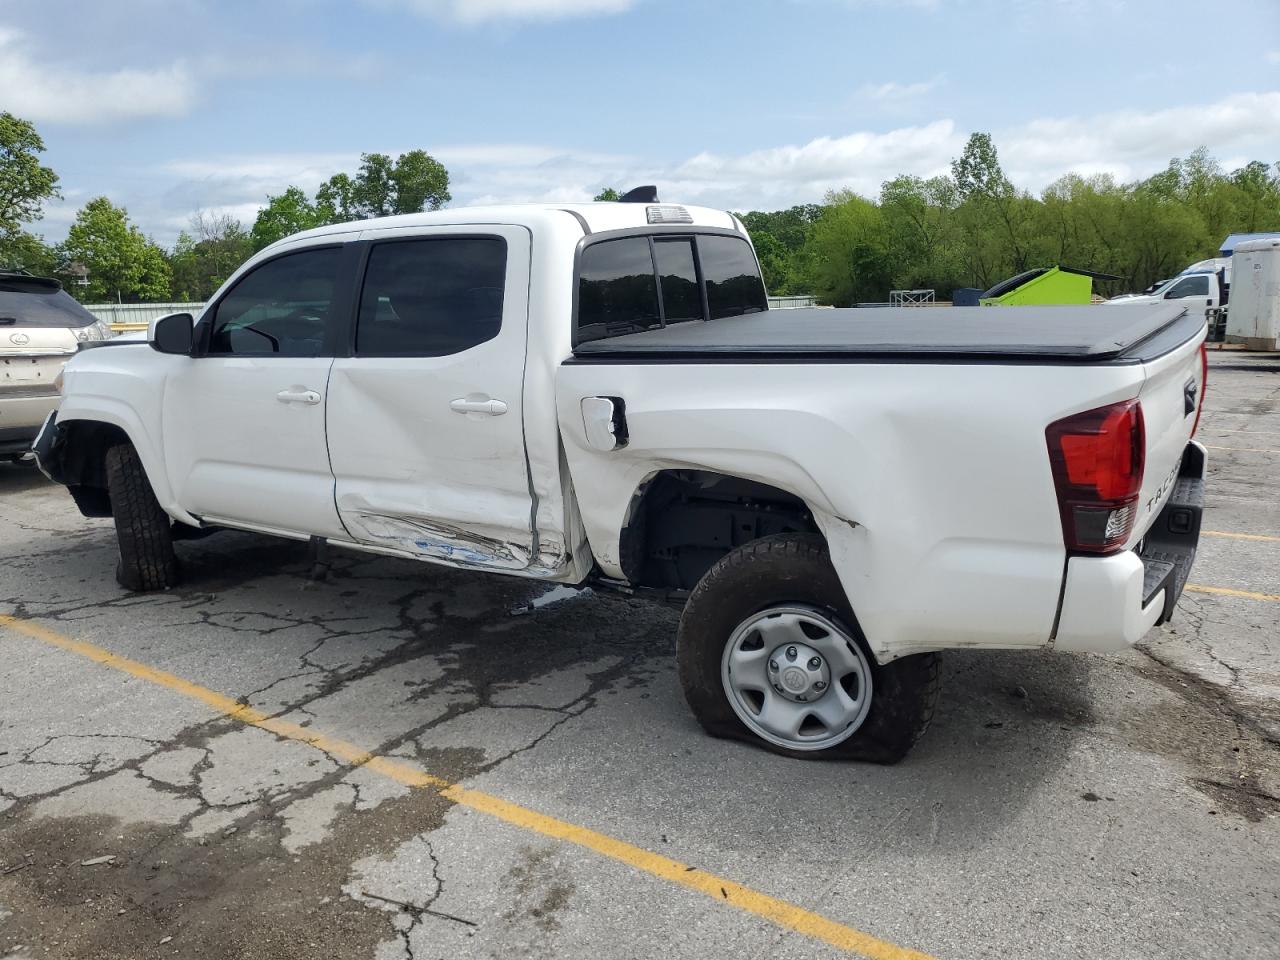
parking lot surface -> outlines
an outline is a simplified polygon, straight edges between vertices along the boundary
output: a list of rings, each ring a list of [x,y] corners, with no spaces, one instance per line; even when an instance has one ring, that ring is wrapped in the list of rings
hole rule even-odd
[[[355,554],[336,554],[326,579],[312,579],[305,545],[228,532],[179,546],[186,580],[168,593],[130,596],[114,584],[115,538],[110,522],[80,518],[67,495],[27,466],[0,466],[0,957],[95,958],[816,957],[1276,957],[1280,927],[1280,358],[1214,352],[1201,435],[1212,457],[1202,552],[1175,621],[1123,656],[950,652],[944,659],[944,692],[931,732],[897,767],[799,762],[702,735],[682,702],[673,671],[676,612],[647,603]]]

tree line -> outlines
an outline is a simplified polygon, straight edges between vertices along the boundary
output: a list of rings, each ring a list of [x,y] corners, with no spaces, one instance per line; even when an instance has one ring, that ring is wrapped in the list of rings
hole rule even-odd
[[[1031,267],[1064,265],[1117,276],[1101,285],[1105,295],[1141,289],[1215,253],[1228,232],[1280,230],[1280,163],[1255,161],[1228,172],[1203,147],[1149,178],[1121,184],[1108,175],[1066,175],[1036,195],[1013,184],[1000,165],[996,147],[988,133],[974,133],[947,174],[926,178],[904,175],[885,181],[874,199],[846,190],[829,192],[822,202],[772,212],[752,211],[739,214],[753,238],[770,293],[810,295],[834,305],[886,300],[891,289],[935,289],[943,300],[957,287],[986,287]],[[126,210],[102,196],[90,200],[78,211],[64,243],[47,244],[28,227],[40,218],[45,201],[60,198],[58,175],[40,161],[45,145],[32,123],[0,111],[0,268],[58,277],[81,301],[203,301],[253,252],[301,230],[364,218],[439,209],[450,201],[448,169],[421,149],[396,157],[366,152],[356,172],[334,174],[311,195],[295,185],[269,197],[249,227],[228,216],[197,212],[169,250],[132,224]],[[616,200],[619,192],[606,187],[595,200]]]
[[[367,218],[438,209],[450,201],[448,169],[423,150],[411,150],[394,159],[384,154],[366,153],[354,174],[336,173],[320,186],[313,197],[294,185],[268,198],[250,227],[231,217],[197,210],[169,250],[144,234],[130,219],[127,210],[104,196],[93,198],[78,210],[64,242],[50,245],[27,228],[41,216],[45,202],[61,198],[58,175],[40,161],[44,143],[32,124],[5,112],[0,114],[0,269],[21,269],[36,275],[57,277],[82,302],[202,301],[208,299],[234,270],[255,252],[280,239],[306,229]]]
[[[814,294],[821,302],[842,305],[886,300],[891,289],[934,289],[943,300],[959,287],[986,288],[1030,268],[1063,265],[1121,278],[1099,284],[1104,295],[1141,290],[1199,260],[1214,256],[1229,233],[1280,230],[1280,162],[1254,161],[1227,173],[1204,147],[1146,179],[1123,183],[1108,175],[1067,174],[1036,195],[1016,187],[1002,169],[990,135],[974,133],[948,174],[927,178],[905,175],[886,181],[874,200],[843,189],[828,194],[823,204],[802,205],[783,211],[740,214],[753,238],[771,294]]]

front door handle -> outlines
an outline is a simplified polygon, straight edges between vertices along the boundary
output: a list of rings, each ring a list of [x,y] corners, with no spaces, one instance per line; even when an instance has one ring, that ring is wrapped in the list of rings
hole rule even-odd
[[[507,413],[508,405],[503,401],[494,399],[482,394],[470,394],[466,397],[454,399],[450,403],[450,407],[454,412],[462,414],[474,414],[492,416],[499,416]]]
[[[276,394],[277,400],[284,403],[299,403],[309,405],[315,405],[320,403],[322,399],[321,393],[301,387],[293,387],[282,391]]]

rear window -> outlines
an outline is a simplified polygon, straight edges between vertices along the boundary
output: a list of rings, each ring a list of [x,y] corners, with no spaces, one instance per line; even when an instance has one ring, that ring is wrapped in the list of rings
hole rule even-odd
[[[703,318],[703,308],[694,250],[694,239],[686,238],[656,240],[654,244],[655,258],[665,319],[666,324]]]
[[[0,329],[18,327],[38,327],[81,328],[94,323],[96,318],[54,282],[35,278],[13,277],[0,277]]]
[[[579,284],[578,331],[580,340],[590,340],[630,333],[661,325],[658,290],[650,244],[648,237],[634,237],[595,244],[583,251]]]
[[[700,236],[698,244],[702,268],[705,279],[711,319],[755,313],[767,309],[767,299],[754,254],[746,241],[735,237],[718,236]]]
[[[575,343],[633,333],[674,323],[735,316],[767,309],[765,290],[754,254],[744,238],[724,235],[682,234],[633,236],[590,244],[583,250],[580,263]]]

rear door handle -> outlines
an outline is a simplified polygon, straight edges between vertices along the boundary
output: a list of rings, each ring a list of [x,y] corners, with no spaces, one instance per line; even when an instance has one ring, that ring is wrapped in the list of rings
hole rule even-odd
[[[299,403],[309,405],[315,405],[321,403],[322,395],[316,391],[298,387],[281,390],[276,396],[277,400],[286,403]]]
[[[466,397],[454,399],[450,403],[450,407],[454,412],[462,414],[475,414],[491,416],[499,416],[505,414],[509,406],[503,401],[480,394],[471,394]]]

